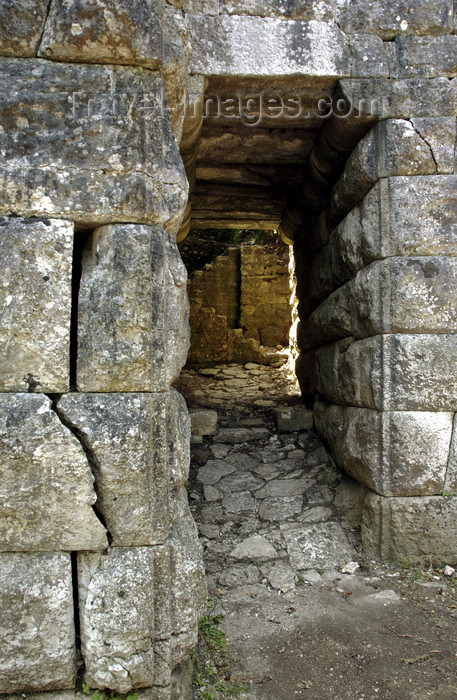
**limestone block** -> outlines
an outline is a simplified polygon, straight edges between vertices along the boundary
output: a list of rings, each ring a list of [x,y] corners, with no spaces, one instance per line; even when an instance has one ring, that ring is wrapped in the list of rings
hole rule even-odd
[[[389,43],[383,42],[382,38],[373,34],[365,33],[365,28],[363,28],[361,33],[352,34],[349,38],[352,53],[351,68],[351,74],[354,78],[359,77],[367,77],[380,78],[389,76],[389,59],[391,51],[391,47]]]
[[[291,19],[316,20],[332,20],[334,2],[330,0],[228,0],[219,0],[221,14],[236,15],[249,15],[261,17],[279,17]]]
[[[453,9],[452,0],[428,0],[418,3],[414,0],[391,0],[380,2],[366,2],[362,0],[345,0],[337,3],[336,19],[344,32],[355,32],[359,31],[372,32],[387,40],[399,35],[425,35],[448,34],[452,32]]]
[[[218,18],[197,16],[188,17],[192,46],[191,73],[210,75],[234,75],[283,76],[298,73],[311,77],[319,77],[344,76],[349,74],[349,53],[345,37],[336,25],[315,20],[307,21],[286,20],[275,18],[262,18],[231,16],[222,15]]]
[[[72,592],[72,573],[69,553],[1,553],[0,558],[0,644],[2,663],[2,672],[0,682],[0,693],[7,693],[43,690],[66,689],[74,687],[76,676],[76,655]]]
[[[455,159],[454,154],[456,138],[456,119],[453,117],[434,117],[430,118],[422,118],[412,119],[411,123],[423,139],[429,146],[436,164],[437,172],[444,174],[452,174],[455,169]]]
[[[69,385],[70,322],[73,237],[73,224],[67,221],[55,220],[24,219],[15,217],[0,219],[0,352],[2,359],[0,370],[0,391],[32,391],[57,393],[68,391]]]
[[[340,484],[337,486],[334,501],[335,506],[345,521],[352,527],[359,527],[361,524],[363,507],[367,491],[367,489],[348,477],[344,477]]]
[[[73,393],[66,395],[59,401],[57,409],[63,420],[77,430],[93,461],[97,475],[98,507],[102,514],[115,546],[147,545],[163,543],[178,512],[177,493],[187,480],[189,464],[189,448],[190,428],[186,405],[182,396],[173,389],[165,393],[85,394]]]
[[[205,575],[195,526],[186,504],[165,545],[157,547],[113,548],[104,556],[86,553],[79,555],[78,563],[82,652],[86,665],[85,681],[92,687],[110,688],[122,693],[136,687],[169,685],[172,668],[180,663],[196,642],[198,621],[206,605]]]
[[[399,37],[394,41],[395,57],[391,64],[390,74],[392,78],[409,78],[420,77],[433,78],[443,76],[447,78],[457,77],[457,37],[449,35],[434,37]]]
[[[453,257],[425,257],[391,258],[373,263],[358,273],[352,286],[353,293],[352,306],[352,334],[358,338],[381,333],[453,333],[457,327],[457,312],[455,301],[457,294],[457,258]]]
[[[180,4],[185,12],[186,14],[190,14],[219,15],[219,8],[220,0],[180,0]]]
[[[398,119],[449,117],[455,116],[457,104],[457,80],[442,77],[438,78],[384,79],[375,78],[343,79],[338,83],[342,94],[353,107],[356,114],[367,115],[377,115],[383,119]]]
[[[39,51],[39,56],[52,60],[67,62],[123,64],[141,65],[154,70],[169,69],[170,63],[185,59],[187,48],[180,34],[180,13],[173,9],[163,0],[81,0],[69,3],[64,0],[52,0]]]
[[[48,0],[2,0],[0,7],[0,55],[5,56],[35,57],[43,29],[48,7]]]
[[[13,213],[26,216],[58,216],[91,225],[116,221],[163,223],[174,231],[179,225],[185,208],[187,187],[184,170],[175,139],[169,114],[164,105],[164,83],[161,76],[147,69],[137,68],[63,64],[40,60],[26,61],[5,58],[0,61],[2,73],[2,109],[0,113],[0,144],[3,152],[2,191],[0,198],[0,213]]]
[[[173,236],[156,227],[132,225],[112,225],[98,228],[93,234],[83,255],[79,302],[77,384],[80,391],[132,392],[139,391],[166,391],[185,363],[189,342],[188,303],[186,291],[187,274]]]
[[[446,563],[454,566],[457,562],[457,498],[452,497],[432,496],[412,498],[386,498],[369,492],[365,501],[362,525],[362,544],[368,556],[380,557],[387,561],[393,560],[407,565],[416,564],[441,567]]]
[[[446,495],[452,494],[453,495],[457,495],[457,433],[456,429],[457,423],[457,418],[454,418],[453,431],[450,450],[447,474],[443,493]]]
[[[275,408],[276,420],[279,431],[292,431],[308,430],[313,428],[313,412],[302,405],[297,405],[295,406],[290,406]]]
[[[281,531],[285,541],[291,565],[294,570],[304,570],[315,568],[324,570],[342,565],[352,558],[352,549],[343,530],[339,524],[334,522],[298,526],[285,524],[281,526]]]
[[[396,411],[380,412],[357,408],[346,408],[345,413],[345,433],[341,451],[342,466],[346,472],[360,483],[385,496],[406,496],[439,495],[443,493],[447,467],[452,429],[452,413],[440,412],[432,413],[424,411]]]
[[[457,360],[457,334],[425,335],[394,334],[375,336],[354,342],[348,339],[326,345],[315,352],[314,368],[311,372],[315,388],[326,399],[331,402],[381,410],[420,411],[457,411],[457,378],[455,372],[455,364]]]
[[[340,219],[350,211],[371,188],[379,178],[407,175],[429,175],[437,172],[437,165],[431,147],[409,120],[388,119],[377,124],[358,144],[350,156],[340,177],[332,193],[332,215]]]
[[[97,550],[107,547],[105,531],[92,507],[96,500],[91,470],[82,446],[76,438],[60,421],[51,407],[51,402],[45,395],[17,394],[0,394],[0,448],[1,452],[0,523],[0,551]]]
[[[353,300],[352,283],[347,283],[334,292],[312,312],[309,318],[304,321],[300,322],[297,334],[297,340],[300,350],[304,352],[323,343],[352,335],[352,324],[351,313],[353,306]],[[375,293],[370,290],[372,295]]]

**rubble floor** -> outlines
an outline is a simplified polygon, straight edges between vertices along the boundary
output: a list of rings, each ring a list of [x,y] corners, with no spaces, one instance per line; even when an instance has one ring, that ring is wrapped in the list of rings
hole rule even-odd
[[[250,365],[223,365],[205,370],[183,372],[176,386],[184,394],[190,409],[209,408],[218,411],[217,434],[194,439],[189,487],[191,507],[199,529],[207,573],[211,615],[224,614],[222,625],[237,661],[232,679],[246,684],[249,690],[238,697],[266,700],[290,700],[294,698],[328,700],[457,698],[457,575],[423,566],[405,569],[364,560],[357,523],[361,506],[359,489],[337,470],[329,453],[313,430],[278,431],[275,408],[300,404],[298,388],[285,367]],[[204,685],[194,690],[194,698],[236,697],[211,691]]]

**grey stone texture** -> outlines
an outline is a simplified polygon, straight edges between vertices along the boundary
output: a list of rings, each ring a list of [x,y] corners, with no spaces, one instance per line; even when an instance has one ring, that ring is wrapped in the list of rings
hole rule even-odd
[[[219,0],[219,9],[221,14],[236,15],[251,15],[259,17],[278,17],[287,19],[310,20],[333,20],[334,0]]]
[[[453,5],[452,0],[428,0],[418,3],[413,0],[388,0],[381,2],[366,2],[362,0],[344,0],[336,2],[336,17],[339,25],[344,32],[354,32],[363,31],[376,33],[386,41],[400,35],[435,35],[452,33],[453,27]]]
[[[453,427],[448,466],[443,494],[447,495],[457,495],[457,435],[456,428],[457,420],[455,416],[454,417]]]
[[[368,555],[380,557],[386,561],[394,560],[407,565],[418,564],[439,566],[457,564],[457,557],[455,545],[457,536],[456,515],[457,505],[455,497],[432,496],[412,498],[386,498],[369,492],[364,507],[362,526],[362,539],[365,551]]]
[[[27,219],[15,218],[0,218],[0,352],[2,359],[0,370],[0,391],[24,392],[31,391],[55,393],[69,390],[69,367],[72,257],[73,245],[73,222],[54,219]]]
[[[394,43],[395,56],[391,66],[391,78],[410,78],[421,77],[430,78],[441,77],[452,78],[457,76],[457,37],[448,35],[434,37],[398,37]]]
[[[2,191],[0,198],[0,213],[28,216],[58,216],[91,225],[116,221],[159,223],[174,231],[179,225],[185,208],[187,185],[169,114],[164,104],[165,84],[159,73],[137,67],[133,68],[54,63],[43,60],[28,60],[4,58],[0,60],[3,79],[0,143],[3,150]]]
[[[316,20],[304,21],[293,21],[270,17],[266,18],[231,16],[222,15],[218,18],[198,16],[188,17],[192,46],[192,56],[190,66],[191,73],[215,75],[287,76],[298,73],[312,77],[348,76],[350,71],[349,60],[349,50],[344,35],[336,25]]]
[[[331,567],[340,566],[347,562],[352,557],[352,549],[340,524],[335,522],[328,522],[298,527],[287,524],[280,527],[286,544],[291,566],[296,570],[304,570],[312,568],[324,570]]]
[[[82,446],[76,438],[61,422],[51,407],[51,402],[45,395],[17,394],[0,394],[0,423],[1,477],[0,498],[2,515],[0,529],[0,551],[15,551],[100,550],[107,546],[105,530],[92,508],[96,501],[92,472]]]
[[[189,446],[190,430],[189,419],[184,399],[174,389],[161,393],[85,394],[73,393],[66,395],[59,401],[57,409],[63,420],[78,433],[90,456],[97,478],[98,508],[102,515],[115,546],[131,546],[160,544],[164,542],[179,511],[177,494],[187,480],[189,464]]]
[[[77,383],[79,391],[102,392],[166,391],[172,381],[178,374],[185,361],[189,343],[188,302],[186,294],[187,273],[172,235],[156,227],[117,224],[98,228],[91,237],[83,256],[79,303],[78,332],[78,362]]]
[[[0,56],[35,57],[43,30],[49,4],[47,0],[2,0],[0,7]]]
[[[81,553],[78,558],[82,652],[86,663],[85,681],[92,687],[110,688],[122,693],[136,687],[167,686],[171,679],[171,669],[180,664],[196,642],[198,621],[206,605],[206,589],[200,548],[195,527],[186,502],[181,500],[181,512],[165,544],[157,547],[113,548],[104,555]]]
[[[297,405],[293,406],[274,408],[278,430],[286,432],[304,430],[313,428],[313,412],[308,409],[303,405]]]
[[[64,698],[66,689],[73,688],[76,680],[76,654],[72,591],[72,573],[69,553],[0,553],[0,645],[2,661],[2,671],[0,679],[0,693],[8,693],[60,689]]]
[[[329,442],[336,460],[343,469],[359,483],[384,496],[407,496],[440,495],[447,491],[445,484],[447,474],[453,421],[453,413],[418,411],[387,411],[381,412],[357,408],[318,404],[316,408],[316,426],[320,435]]]

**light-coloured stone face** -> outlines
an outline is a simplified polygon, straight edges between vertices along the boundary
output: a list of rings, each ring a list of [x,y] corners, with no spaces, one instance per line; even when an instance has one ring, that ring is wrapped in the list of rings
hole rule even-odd
[[[444,490],[444,495],[457,495],[457,432],[456,427],[457,423],[457,419],[454,417],[453,431],[447,472]]]
[[[288,525],[280,526],[285,541],[291,564],[294,570],[305,570],[313,568],[324,569],[343,565],[352,557],[352,549],[342,528],[338,523],[332,522],[300,526]]]
[[[83,256],[79,302],[77,384],[80,391],[105,392],[166,391],[185,363],[189,342],[188,305],[186,290],[187,273],[173,236],[156,227],[130,225],[115,225],[98,228],[94,233]]]
[[[74,688],[76,679],[76,655],[72,592],[72,579],[70,554],[58,553],[0,553],[0,646],[2,662],[2,670],[0,682],[0,693]]]
[[[333,16],[334,0],[291,0],[248,0],[219,0],[220,10],[220,14],[239,15],[251,15],[261,17],[277,17],[294,19],[315,20],[332,20]]]
[[[147,545],[163,543],[178,512],[177,493],[187,480],[189,464],[189,447],[190,427],[185,400],[173,389],[165,393],[80,394],[72,393],[65,396],[58,402],[58,410],[62,417],[81,432],[93,458],[97,475],[98,507],[106,523],[115,546]]]
[[[44,26],[48,5],[48,0],[2,0],[0,7],[0,56],[35,57]]]
[[[182,661],[196,642],[198,621],[206,605],[206,591],[203,566],[196,529],[186,503],[181,501],[181,512],[166,543],[158,547],[112,548],[106,555],[80,554],[78,560],[82,652],[86,663],[85,681],[92,687],[109,687],[120,692],[126,692],[134,687],[165,686],[170,682],[171,669]]]
[[[19,394],[0,394],[0,422],[1,478],[0,499],[2,517],[0,521],[0,551],[99,550],[107,546],[105,530],[92,508],[96,501],[91,470],[82,446],[73,434],[59,420],[55,412],[51,408],[51,401],[43,395]]]
[[[285,76],[299,73],[312,77],[344,76],[349,74],[349,53],[345,37],[336,25],[314,20],[307,22],[285,20],[274,18],[262,18],[231,16],[222,16],[218,18],[195,16],[190,16],[188,20],[192,45],[191,72],[206,75],[228,75]]]
[[[453,565],[457,564],[457,556],[455,544],[457,540],[457,498],[451,497],[434,496],[413,498],[386,498],[369,492],[365,502],[362,525],[362,542],[367,555],[379,557],[386,561],[394,560],[407,565],[416,564],[440,567],[446,564]]]
[[[56,393],[68,391],[69,383],[71,287],[73,239],[73,223],[57,220],[24,219],[15,217],[0,219],[0,352],[2,359],[0,367],[0,391],[26,392],[31,391]]]
[[[0,61],[3,79],[2,88],[3,110],[0,114],[0,147],[4,149],[0,203],[0,213],[13,213],[25,216],[56,216],[90,224],[118,221],[161,223],[173,230],[178,228],[185,208],[187,188],[185,176],[165,102],[165,84],[160,74],[141,68],[111,67],[54,63],[42,60],[5,59]]]

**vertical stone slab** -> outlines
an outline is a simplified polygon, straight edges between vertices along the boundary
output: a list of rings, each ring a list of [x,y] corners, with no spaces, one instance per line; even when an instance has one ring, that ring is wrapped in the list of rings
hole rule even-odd
[[[0,56],[34,57],[37,52],[46,17],[49,1],[45,0],[2,0],[0,7]]]
[[[0,678],[0,693],[8,693],[73,688],[76,680],[76,655],[72,592],[72,579],[70,554],[58,553],[0,553],[0,653],[2,660],[2,672]]]
[[[73,224],[67,221],[52,219],[26,219],[16,218],[0,218],[0,354],[2,358],[0,366],[0,391],[31,391],[55,393],[69,391],[69,360],[73,235]]]
[[[95,231],[83,256],[79,302],[77,383],[79,391],[92,392],[105,392],[166,391],[185,363],[189,342],[188,307],[186,288],[187,273],[173,236],[156,227],[120,224],[100,228]]]
[[[166,539],[179,510],[176,496],[187,480],[189,464],[190,423],[184,398],[172,389],[160,394],[135,393],[115,394],[68,394],[59,401],[57,409],[65,422],[77,431],[91,456],[97,476],[98,507],[102,513],[114,545],[123,546],[162,544]]]
[[[107,546],[105,530],[92,508],[96,500],[91,470],[82,446],[72,433],[60,422],[55,412],[51,408],[51,402],[46,396],[25,394],[0,394],[0,551],[100,550]]]

